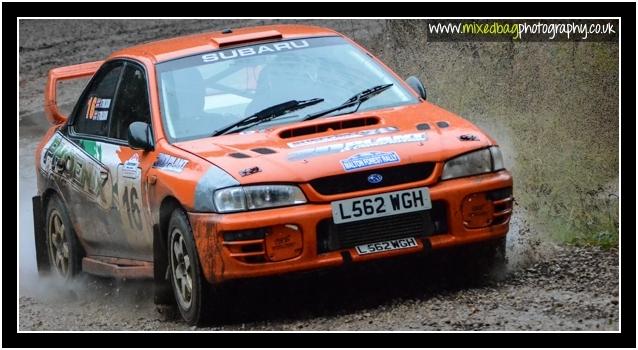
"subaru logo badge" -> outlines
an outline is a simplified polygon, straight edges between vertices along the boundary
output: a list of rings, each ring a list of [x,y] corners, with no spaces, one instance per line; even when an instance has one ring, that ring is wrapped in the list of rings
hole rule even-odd
[[[369,183],[373,184],[377,184],[381,182],[383,180],[383,176],[380,174],[375,173],[370,175],[369,175],[367,179]]]

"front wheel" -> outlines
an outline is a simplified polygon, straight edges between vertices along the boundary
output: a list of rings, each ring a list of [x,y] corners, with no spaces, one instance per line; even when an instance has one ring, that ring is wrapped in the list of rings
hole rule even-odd
[[[176,209],[171,216],[168,229],[168,248],[170,279],[177,306],[184,320],[190,325],[199,325],[210,319],[213,303],[218,296],[214,294],[210,285],[203,275],[201,269],[194,239],[190,225],[184,211],[180,209]]]
[[[507,260],[506,249],[506,237],[502,237],[487,243],[483,251],[484,267],[484,272],[494,276],[498,276],[502,274],[506,271]]]
[[[485,282],[486,278],[494,277],[498,278],[503,275],[506,271],[507,260],[506,255],[506,236],[498,239],[483,242],[460,248],[454,256],[457,270],[454,275],[459,278],[461,283],[479,284]]]

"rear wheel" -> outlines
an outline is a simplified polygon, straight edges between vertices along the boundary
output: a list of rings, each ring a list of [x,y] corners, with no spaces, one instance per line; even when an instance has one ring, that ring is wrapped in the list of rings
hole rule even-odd
[[[218,305],[218,295],[213,291],[212,287],[204,277],[202,273],[191,227],[185,214],[182,209],[176,209],[171,216],[168,229],[168,248],[170,279],[177,306],[184,320],[190,325],[199,325],[211,319],[211,313],[218,310],[213,310],[213,304]]]
[[[65,207],[57,196],[52,196],[47,204],[46,227],[46,244],[48,252],[49,262],[52,270],[65,279],[71,279],[81,271],[81,260],[80,247],[69,219]]]

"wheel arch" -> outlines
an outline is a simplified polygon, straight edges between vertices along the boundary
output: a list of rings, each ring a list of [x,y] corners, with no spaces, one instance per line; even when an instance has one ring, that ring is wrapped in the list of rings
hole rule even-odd
[[[48,204],[48,201],[54,196],[56,196],[60,198],[65,206],[66,208],[66,202],[63,196],[57,191],[53,188],[49,187],[50,188],[45,189],[41,195],[40,194],[42,207],[45,212]]]
[[[159,207],[158,219],[157,223],[153,225],[153,258],[154,280],[154,298],[155,304],[174,304],[175,300],[173,294],[170,284],[167,278],[168,266],[167,241],[168,241],[168,226],[172,212],[176,209],[185,209],[177,198],[170,194],[163,198]]]
[[[40,196],[43,212],[44,217],[46,218],[46,212],[48,203],[53,197],[57,197],[61,202],[63,206],[67,216],[72,226],[72,233],[78,241],[81,252],[85,257],[86,253],[83,241],[78,234],[76,228],[75,215],[69,208],[67,199],[60,190],[56,189],[52,187],[47,187]]]
[[[171,195],[167,195],[162,201],[159,208],[159,229],[163,236],[166,242],[168,226],[170,219],[171,215],[175,209],[180,209],[185,210],[184,206],[180,202],[177,198]]]
[[[56,188],[49,186],[44,189],[41,194],[34,196],[32,200],[34,219],[34,234],[36,253],[36,261],[39,274],[45,276],[49,274],[51,266],[49,259],[49,254],[47,246],[48,225],[49,225],[48,211],[49,203],[56,197],[63,212],[62,215],[65,216],[69,223],[69,229],[68,233],[72,238],[75,253],[77,257],[78,273],[82,268],[82,260],[86,255],[86,250],[81,239],[78,235],[73,219],[74,217],[69,208],[66,200],[63,194]]]

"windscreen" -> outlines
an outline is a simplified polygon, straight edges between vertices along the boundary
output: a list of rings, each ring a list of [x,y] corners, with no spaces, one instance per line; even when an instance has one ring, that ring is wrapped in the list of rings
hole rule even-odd
[[[277,124],[291,123],[300,121],[309,114],[338,106],[361,91],[382,84],[393,83],[392,87],[361,104],[358,111],[371,110],[418,102],[416,98],[404,88],[396,78],[361,50],[339,37],[319,37],[264,43],[211,52],[160,63],[157,67],[160,101],[165,131],[172,142],[208,137],[227,126],[271,106],[288,101],[321,98],[322,102],[278,117],[254,128],[263,128]],[[354,112],[354,107],[331,114]]]

